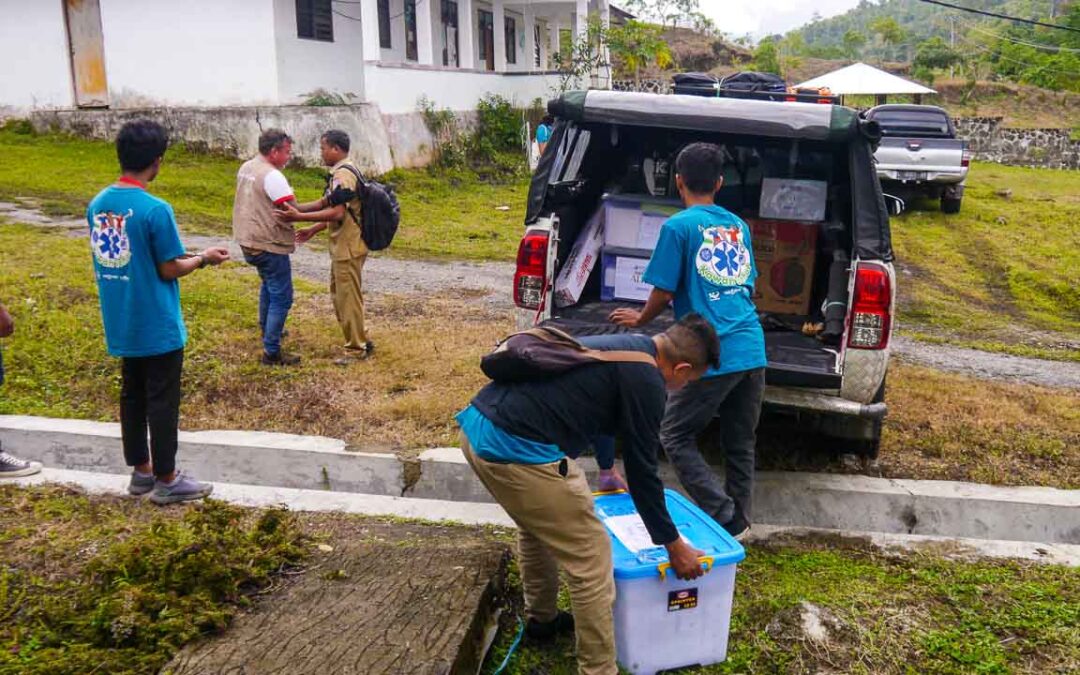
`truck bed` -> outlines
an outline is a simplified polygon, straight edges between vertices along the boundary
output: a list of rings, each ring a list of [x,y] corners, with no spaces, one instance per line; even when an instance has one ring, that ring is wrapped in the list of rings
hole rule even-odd
[[[765,378],[768,384],[779,386],[805,387],[821,389],[840,389],[842,375],[837,372],[838,351],[823,345],[814,338],[792,330],[769,328],[764,332],[768,365]],[[664,330],[674,322],[673,313],[668,309],[648,326],[638,329],[627,329],[610,323],[607,318],[614,309],[635,305],[624,301],[605,302],[595,301],[553,310],[553,316],[543,325],[551,325],[579,337],[633,332],[654,335]]]

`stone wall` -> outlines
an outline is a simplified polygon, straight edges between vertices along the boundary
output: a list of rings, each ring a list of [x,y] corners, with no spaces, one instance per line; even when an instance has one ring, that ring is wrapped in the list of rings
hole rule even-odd
[[[31,122],[37,131],[59,131],[93,139],[112,140],[124,122],[135,119],[150,118],[162,123],[169,131],[174,142],[182,142],[192,148],[243,158],[253,156],[257,151],[257,139],[262,130],[273,127],[282,128],[294,138],[294,158],[308,166],[320,166],[319,138],[325,130],[335,128],[346,131],[352,139],[351,157],[361,169],[374,175],[382,174],[392,169],[424,166],[432,160],[432,137],[419,113],[383,115],[375,105],[359,104],[347,106],[322,107],[300,106],[218,108],[158,108],[135,110],[72,110],[36,111],[31,114]]]
[[[648,79],[640,81],[640,87],[634,80],[612,80],[612,89],[615,91],[639,92],[658,94],[668,94],[672,92],[672,82],[660,79]]]
[[[955,118],[958,136],[969,142],[969,146],[979,160],[1011,165],[1080,170],[1080,141],[1073,140],[1071,131],[1067,129],[1024,129],[1004,127],[1000,117]]]

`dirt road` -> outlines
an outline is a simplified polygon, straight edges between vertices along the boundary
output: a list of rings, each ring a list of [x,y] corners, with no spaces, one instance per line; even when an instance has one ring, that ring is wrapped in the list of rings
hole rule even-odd
[[[493,309],[513,309],[510,295],[514,270],[511,263],[438,262],[400,259],[384,256],[372,256],[364,268],[364,285],[367,292],[408,295],[413,294],[432,296],[452,290],[459,297],[486,304]],[[893,354],[909,362],[980,378],[1019,382],[1059,388],[1080,389],[1080,363],[1050,361],[992,353],[946,345],[931,344],[897,336],[893,343]],[[329,258],[325,249],[317,244],[300,247],[291,259],[297,276],[319,283],[329,283]],[[51,218],[39,211],[0,201],[0,217],[41,226],[67,229],[74,235],[83,235],[85,226],[81,220]],[[241,260],[239,248],[224,238],[189,235],[184,237],[185,245],[194,250],[213,245],[229,245],[234,255]]]

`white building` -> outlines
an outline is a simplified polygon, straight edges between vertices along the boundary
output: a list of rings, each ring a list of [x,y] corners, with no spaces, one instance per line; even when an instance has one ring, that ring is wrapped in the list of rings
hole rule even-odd
[[[608,20],[608,0],[184,0],[0,0],[0,114],[20,114],[43,109],[190,107],[282,106],[302,103],[317,89],[339,95],[351,102],[375,104],[384,116],[414,112],[421,94],[445,109],[469,110],[484,93],[497,93],[523,104],[551,95],[555,82],[553,54],[574,35],[583,33],[590,12]]]

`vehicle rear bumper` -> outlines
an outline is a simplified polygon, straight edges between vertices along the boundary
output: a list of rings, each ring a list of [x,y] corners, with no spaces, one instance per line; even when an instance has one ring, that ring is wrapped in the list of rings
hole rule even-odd
[[[945,184],[953,184],[962,183],[966,180],[967,172],[941,171],[929,170],[919,167],[908,167],[896,169],[879,167],[877,171],[879,179],[908,184],[922,184],[926,183]],[[899,176],[901,172],[913,172],[926,174],[926,178],[917,180],[901,180]]]
[[[864,404],[839,397],[817,392],[778,387],[765,387],[764,403],[768,405],[820,413],[855,417],[872,420],[883,419],[887,413],[887,406],[884,402]]]

